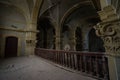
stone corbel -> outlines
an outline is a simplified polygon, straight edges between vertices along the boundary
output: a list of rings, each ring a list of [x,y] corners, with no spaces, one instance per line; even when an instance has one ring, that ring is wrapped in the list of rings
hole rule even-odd
[[[35,46],[35,45],[37,41],[35,40],[26,40],[27,47],[28,46]]]

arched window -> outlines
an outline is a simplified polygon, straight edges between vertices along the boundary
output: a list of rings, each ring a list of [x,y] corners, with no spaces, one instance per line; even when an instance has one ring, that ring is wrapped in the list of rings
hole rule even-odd
[[[95,30],[96,29],[92,28],[89,33],[88,38],[89,36],[89,51],[92,52],[105,52],[105,49],[103,45],[104,44],[102,39],[96,35]]]

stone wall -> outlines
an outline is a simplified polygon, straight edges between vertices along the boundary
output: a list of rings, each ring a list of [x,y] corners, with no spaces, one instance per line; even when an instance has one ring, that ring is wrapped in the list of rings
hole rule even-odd
[[[17,52],[17,56],[27,55],[25,53],[25,43],[26,45],[25,38],[25,33],[19,30],[9,29],[11,28],[7,29],[9,28],[0,28],[0,57],[4,57],[5,56],[5,52],[6,38],[9,37],[14,37],[18,38],[18,45],[17,50],[18,48]]]

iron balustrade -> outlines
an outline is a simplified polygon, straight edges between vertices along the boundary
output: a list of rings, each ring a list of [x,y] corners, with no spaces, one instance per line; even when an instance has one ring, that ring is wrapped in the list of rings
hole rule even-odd
[[[35,50],[35,54],[41,57],[49,60],[56,63],[68,68],[79,71],[80,72],[95,78],[102,80],[109,80],[108,64],[107,58],[105,54],[106,53],[96,52],[88,52],[72,51],[68,51],[58,50],[54,50],[46,49],[36,48]]]

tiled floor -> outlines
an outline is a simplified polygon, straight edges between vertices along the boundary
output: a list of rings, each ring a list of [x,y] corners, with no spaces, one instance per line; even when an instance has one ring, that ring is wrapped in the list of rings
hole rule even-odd
[[[29,56],[31,57],[26,57],[10,58],[11,59],[0,60],[0,80],[95,80],[95,79],[88,77],[83,76],[79,74],[73,73],[65,70],[58,67],[56,67],[48,62],[47,62],[40,58],[36,56]]]

